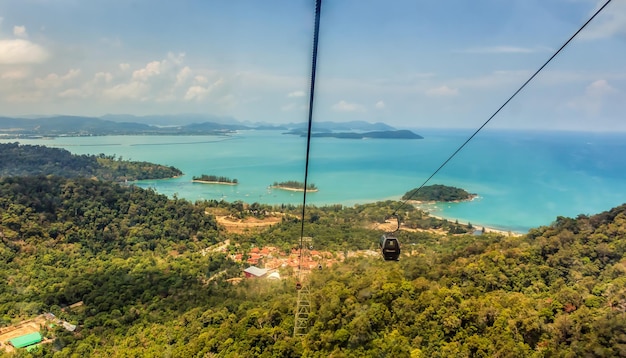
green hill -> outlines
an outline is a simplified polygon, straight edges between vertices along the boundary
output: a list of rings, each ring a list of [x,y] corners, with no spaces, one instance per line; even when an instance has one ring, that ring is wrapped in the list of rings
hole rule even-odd
[[[296,296],[295,281],[285,269],[283,281],[247,280],[235,286],[226,280],[240,276],[245,265],[232,261],[224,252],[204,249],[230,238],[229,252],[245,252],[254,246],[273,244],[286,249],[296,247],[300,226],[297,207],[276,206],[269,209],[286,213],[286,220],[261,233],[233,235],[221,230],[206,209],[240,212],[241,205],[214,201],[193,204],[159,195],[152,191],[81,178],[69,179],[48,176],[0,179],[0,324],[5,326],[48,310],[80,327],[75,334],[54,327],[48,335],[56,337],[55,343],[40,346],[39,356],[162,356],[164,351],[174,356],[392,356],[396,357],[505,356],[621,356],[625,354],[626,288],[624,257],[626,250],[626,205],[597,215],[557,219],[552,225],[531,230],[529,234],[519,237],[440,234],[403,230],[397,233],[405,253],[397,264],[366,256],[351,258],[311,274],[311,326],[305,337],[292,338]],[[397,203],[391,202],[351,207],[334,206],[309,209],[304,234],[314,238],[315,249],[341,252],[375,247],[380,231],[365,229],[366,223],[381,217]],[[59,308],[77,301],[85,302],[81,311],[63,311]],[[416,210],[407,221],[418,220],[421,214]]]
[[[406,193],[402,196],[402,200],[432,201],[443,202],[447,202],[469,200],[475,197],[477,194],[471,194],[463,189],[437,184],[436,185],[424,186],[421,188],[416,188]]]
[[[42,146],[22,145],[15,143],[0,143],[0,177],[43,175],[55,175],[69,178],[84,177],[121,182],[137,180],[171,178],[183,174],[180,170],[176,168],[146,162],[130,161],[125,161],[120,157],[100,155],[96,156],[88,155],[73,155],[67,150]]]

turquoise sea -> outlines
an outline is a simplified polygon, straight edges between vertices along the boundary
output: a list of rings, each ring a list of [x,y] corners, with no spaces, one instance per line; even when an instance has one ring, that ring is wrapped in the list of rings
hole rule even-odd
[[[479,195],[474,201],[429,206],[428,210],[435,215],[516,232],[524,232],[533,227],[550,224],[558,216],[574,217],[580,214],[595,214],[626,202],[626,134],[555,132],[530,132],[488,130],[479,134],[428,183],[457,186]],[[302,204],[302,193],[267,189],[272,183],[290,180],[304,181],[306,139],[276,131],[242,131],[233,136],[114,136],[19,140],[23,144],[35,144],[64,148],[75,154],[113,154],[124,159],[153,162],[177,167],[185,173],[180,178],[137,182],[139,186],[152,188],[161,193],[190,200],[215,199],[274,204],[287,203]],[[398,198],[407,191],[420,185],[467,139],[471,132],[460,130],[421,130],[424,140],[392,140],[376,139],[358,140],[323,138],[312,138],[308,181],[319,187],[319,192],[307,194],[307,204],[317,205],[334,204],[350,205]],[[240,185],[234,186],[191,183],[191,177],[209,173],[238,179]]]

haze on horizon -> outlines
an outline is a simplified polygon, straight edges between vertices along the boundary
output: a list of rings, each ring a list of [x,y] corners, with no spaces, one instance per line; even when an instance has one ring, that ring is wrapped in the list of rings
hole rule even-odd
[[[68,114],[90,116],[110,114],[154,115],[192,113],[236,118],[241,121],[283,123],[306,121],[307,112],[314,1],[210,1],[153,2],[145,0],[128,1],[26,0],[0,2],[0,116]],[[396,127],[423,128],[472,128],[481,125],[560,45],[574,33],[603,2],[592,0],[491,0],[430,2],[402,0],[393,2],[348,0],[323,2],[314,120],[383,122]],[[613,1],[488,127],[541,130],[626,131],[626,121],[622,121],[626,99],[626,1]]]

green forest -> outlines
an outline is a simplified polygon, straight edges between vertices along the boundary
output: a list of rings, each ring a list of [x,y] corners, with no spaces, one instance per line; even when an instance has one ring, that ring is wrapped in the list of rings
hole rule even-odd
[[[477,194],[471,194],[465,190],[455,187],[437,184],[434,185],[424,186],[420,188],[416,188],[409,191],[404,194],[401,199],[404,200],[430,201],[445,202],[469,200],[475,197]]]
[[[403,229],[395,233],[403,246],[400,262],[384,262],[379,254],[366,255],[376,248],[382,230],[377,228],[399,203],[392,201],[352,206],[307,206],[304,224],[299,216],[302,206],[213,201],[191,202],[158,194],[152,190],[82,177],[67,178],[54,175],[5,176],[0,181],[0,327],[5,327],[48,311],[79,327],[74,333],[57,326],[43,329],[42,334],[55,340],[28,352],[0,353],[0,357],[432,357],[626,357],[626,204],[592,216],[557,217],[551,225],[533,229],[523,236],[492,234],[474,235],[468,227],[430,217],[412,206],[400,213]],[[311,272],[305,285],[310,288],[311,312],[307,334],[294,337],[294,312],[297,298],[296,281],[290,268],[280,269],[283,280],[245,279],[235,285],[231,279],[242,277],[246,264],[232,260],[232,254],[271,244],[285,250],[298,248],[301,227],[316,249],[346,254],[347,259]],[[212,212],[217,210],[245,216],[282,215],[282,221],[258,233],[231,233],[221,227]],[[82,307],[70,310],[65,307],[81,300]],[[226,251],[213,249],[229,241]]]
[[[179,169],[151,163],[125,160],[121,157],[109,156],[102,154],[96,156],[92,155],[73,155],[67,150],[37,145],[21,145],[17,143],[0,143],[0,177],[31,175],[55,175],[69,178],[80,177],[97,178],[95,179],[120,182],[150,179],[162,179],[175,177],[183,174]]]

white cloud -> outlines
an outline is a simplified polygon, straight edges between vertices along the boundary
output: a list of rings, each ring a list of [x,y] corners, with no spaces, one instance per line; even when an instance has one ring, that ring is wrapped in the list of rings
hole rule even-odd
[[[105,72],[99,72],[94,75],[94,82],[99,82],[110,83],[113,79],[113,77],[111,73]]]
[[[608,83],[608,81],[601,79],[602,80],[597,80],[591,83],[586,89],[586,95],[600,97],[612,94],[618,91]]]
[[[141,100],[145,99],[146,94],[149,90],[149,86],[144,83],[136,81],[129,82],[131,83],[120,84],[110,88],[104,90],[103,95],[107,98],[115,100],[126,99]]]
[[[184,59],[186,55],[185,53],[181,53],[175,54],[171,52],[169,52],[167,58],[167,60],[177,65],[181,65],[184,61]]]
[[[1,77],[0,78],[10,80],[16,80],[23,79],[29,76],[30,72],[28,70],[24,69],[15,69],[2,73]]]
[[[190,87],[189,88],[186,93],[184,98],[189,101],[194,100],[201,100],[210,92],[210,88],[195,85]]]
[[[143,68],[134,71],[132,75],[132,79],[136,81],[145,81],[152,77],[160,74],[161,72],[162,62],[157,61],[153,61],[149,63]]]
[[[120,65],[119,63],[119,68],[123,71],[125,71],[129,69],[130,68],[130,64],[126,63],[121,63]]]
[[[187,91],[184,97],[185,101],[190,101],[194,100],[197,101],[201,101],[205,99],[214,89],[220,86],[225,82],[221,78],[209,86],[205,87],[197,85],[191,86]]]
[[[286,96],[288,97],[303,97],[305,96],[305,92],[300,90],[299,91],[295,91],[291,92]]]
[[[331,108],[336,111],[341,112],[365,112],[365,110],[363,106],[359,104],[354,103],[350,103],[344,100],[340,100],[338,103],[334,104]]]
[[[67,74],[63,75],[59,75],[55,73],[48,74],[46,77],[40,78],[35,79],[35,86],[41,89],[60,87],[69,81],[76,78],[80,75],[81,71],[78,69],[70,69]]]
[[[378,109],[384,109],[386,106],[384,102],[384,101],[381,100],[379,101],[375,104],[375,108]]]
[[[14,26],[13,31],[13,33],[15,36],[24,38],[28,37],[28,35],[25,26]]]
[[[626,2],[622,1],[616,1],[607,6],[594,21],[590,23],[588,27],[580,35],[581,39],[591,40],[611,37],[615,35],[626,35]],[[595,13],[599,7],[603,3],[598,3],[597,7],[592,11]]]
[[[426,90],[426,94],[430,96],[454,96],[458,94],[458,89],[454,88],[451,88],[445,85],[444,85],[437,87]]]
[[[176,81],[175,86],[178,87],[183,85],[191,75],[192,71],[189,66],[185,66],[185,67],[181,69],[178,73],[176,77]]]
[[[12,40],[0,40],[0,65],[5,64],[11,65],[18,64],[24,64],[43,63],[48,57],[48,53],[44,48],[25,39],[16,39]]]
[[[81,89],[71,88],[73,89],[68,89],[59,93],[58,96],[62,98],[84,98],[89,97],[87,93]]]
[[[600,114],[605,106],[605,105],[610,99],[621,93],[617,89],[612,86],[604,78],[593,82],[586,87],[584,95],[573,99],[567,103],[568,107],[585,112],[586,114],[594,116]]]
[[[200,85],[207,84],[209,81],[207,77],[200,75],[198,75],[194,77],[194,83]]]

